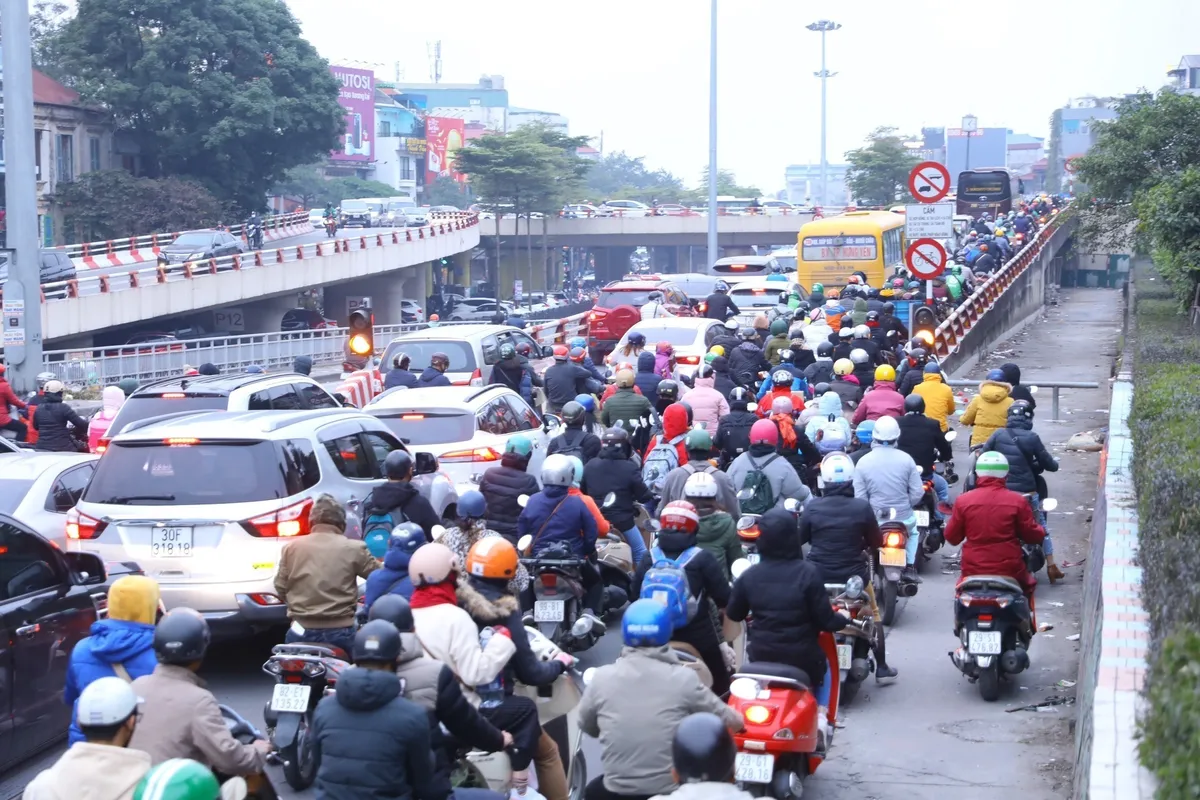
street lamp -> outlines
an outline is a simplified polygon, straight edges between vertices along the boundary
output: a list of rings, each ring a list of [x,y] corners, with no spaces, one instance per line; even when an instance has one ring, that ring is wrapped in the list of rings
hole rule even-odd
[[[717,226],[717,183],[718,177],[717,154],[717,29],[718,5],[717,0],[711,0],[710,43],[710,94],[708,185],[708,206],[707,245],[708,269],[719,259],[718,231]]]
[[[821,33],[821,70],[813,74],[821,79],[821,141],[820,150],[821,168],[820,172],[821,184],[821,201],[823,205],[828,205],[827,180],[828,167],[827,156],[827,79],[836,75],[836,72],[830,72],[826,67],[826,36],[828,32],[839,30],[842,26],[829,20],[821,20],[806,26],[807,30]]]

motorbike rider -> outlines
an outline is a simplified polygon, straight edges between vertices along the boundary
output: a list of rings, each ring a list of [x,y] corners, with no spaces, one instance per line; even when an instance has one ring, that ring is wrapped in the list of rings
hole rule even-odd
[[[668,646],[673,631],[669,608],[658,601],[643,599],[634,601],[625,611],[622,621],[623,650],[614,664],[598,667],[577,708],[580,728],[588,735],[599,739],[602,749],[603,775],[592,780],[586,788],[586,800],[647,800],[651,796],[673,791],[676,784],[671,772],[671,743],[662,731],[671,730],[689,714],[704,711],[717,715],[724,724],[738,731],[745,726],[740,715],[702,684],[695,671],[682,663]]]
[[[896,316],[894,303],[889,301],[883,303],[880,315],[880,328],[886,332],[896,332],[896,341],[903,341],[909,339],[909,331],[900,319]]]
[[[657,388],[662,379],[655,369],[656,356],[648,351],[644,351],[638,356],[637,365],[637,371],[635,377],[635,384],[643,395],[654,404],[658,404]]]
[[[713,292],[706,299],[705,317],[723,322],[740,313],[740,309],[729,295],[729,284],[722,280],[717,280],[714,286]]]
[[[788,327],[787,321],[781,318],[776,318],[770,325],[770,338],[766,341],[763,351],[763,356],[771,366],[778,366],[780,362],[780,352],[789,348]]]
[[[863,388],[855,371],[855,364],[848,357],[834,361],[834,378],[830,385],[830,390],[838,396],[842,406],[856,404],[861,399]]]
[[[806,404],[806,383],[800,385],[804,388],[795,388],[796,380],[792,372],[782,367],[774,368],[764,380],[757,396],[758,407],[756,412],[761,418],[769,416],[773,402],[781,398],[788,399],[797,413],[802,412]]]
[[[345,537],[346,519],[345,510],[335,498],[323,493],[314,502],[309,517],[310,534],[291,538],[281,551],[274,583],[275,593],[288,607],[288,615],[292,622],[285,639],[286,643],[303,642],[328,643],[349,652],[353,648],[357,599],[357,578],[367,579],[379,565],[363,541]]]
[[[866,350],[871,364],[876,366],[884,362],[880,346],[872,336],[871,329],[866,323],[859,323],[853,329],[853,337],[850,343],[852,348]]]
[[[723,491],[719,478],[725,474],[698,472],[688,477],[683,490],[684,499],[692,504],[700,518],[699,528],[697,534],[697,545],[712,554],[724,572],[727,581],[732,580],[731,565],[739,559],[745,557],[745,551],[736,531],[735,520],[740,512],[728,512],[720,508],[719,497]]]
[[[649,433],[654,411],[651,398],[635,390],[635,374],[629,370],[619,370],[616,375],[617,390],[603,405],[601,411],[601,423],[606,428],[620,426],[630,434],[633,446],[639,454],[649,439]]]
[[[336,223],[339,216],[339,211],[337,205],[330,201],[326,206],[323,213],[323,219],[327,221],[332,220]]]
[[[41,402],[37,404],[33,413],[32,423],[37,435],[36,449],[41,451],[62,452],[80,452],[86,449],[87,422],[63,401],[64,386],[62,382],[56,379],[48,381],[45,385]]]
[[[914,394],[904,399],[905,414],[897,421],[901,431],[897,447],[910,455],[920,468],[923,480],[931,480],[940,505],[949,502],[949,483],[933,468],[937,461],[950,461],[953,457],[951,445],[946,439],[937,421],[926,415],[924,397]],[[935,513],[941,516],[941,511],[935,508]]]
[[[563,405],[562,416],[566,429],[562,434],[552,438],[547,449],[547,455],[559,454],[577,456],[585,464],[600,453],[601,441],[598,436],[585,430],[587,415],[583,406],[574,400]]]
[[[908,528],[906,562],[903,578],[908,582],[921,583],[915,567],[919,537],[912,535],[915,530],[916,518],[912,510],[924,498],[924,488],[919,467],[910,455],[896,448],[901,433],[897,420],[892,417],[882,417],[877,420],[872,435],[872,450],[858,462],[854,471],[853,480],[855,496],[869,501],[878,519],[888,519],[894,511],[897,521],[903,521]]]
[[[884,364],[875,368],[873,375],[873,386],[865,392],[851,420],[855,425],[867,419],[876,421],[885,416],[898,417],[903,414],[905,397],[895,388],[895,371],[890,365]]]
[[[847,454],[855,465],[871,450],[871,445],[875,423],[868,420],[859,423],[854,429]]]
[[[842,396],[837,392],[836,383],[831,386],[830,390],[819,396],[817,403],[819,414],[815,415],[806,423],[805,434],[810,441],[815,442],[818,432],[827,425],[833,424],[842,429],[846,442],[850,440],[852,432],[849,424],[843,416],[844,405]]]
[[[630,437],[621,427],[614,427],[603,434],[600,455],[585,465],[582,487],[593,500],[601,504],[601,513],[611,526],[621,533],[631,548],[631,555],[638,555],[646,549],[645,540],[636,523],[638,504],[648,503],[653,500],[653,495],[644,483],[639,465],[631,460],[632,450]],[[614,495],[614,502],[606,506],[602,505],[609,492]]]
[[[835,347],[829,342],[823,342],[817,345],[815,362],[804,369],[804,375],[809,386],[814,386],[819,383],[827,383],[832,381],[834,376],[834,367],[832,355]]]
[[[645,350],[646,340],[645,335],[639,331],[634,330],[627,333],[626,344],[617,347],[607,358],[611,363],[624,362],[636,363],[641,354]]]
[[[677,316],[668,310],[664,304],[664,294],[660,291],[656,290],[649,293],[646,304],[641,307],[640,314],[641,320],[647,320],[665,317],[672,317]]]
[[[263,245],[263,240],[262,221],[257,211],[254,211],[244,224],[244,231],[248,239],[247,243],[252,250],[261,250]]]
[[[723,355],[714,357],[709,365],[712,370],[712,387],[729,401],[737,385],[729,370],[729,360]]]
[[[392,360],[392,368],[386,373],[384,383],[384,390],[401,386],[412,388],[417,385],[418,376],[414,372],[410,371],[411,359],[406,353],[397,353]],[[495,371],[492,376],[495,377]]]
[[[993,273],[1000,265],[995,255],[991,254],[988,243],[980,244],[980,256],[973,262],[972,267],[973,271],[978,274],[987,275]]]
[[[715,386],[715,371],[707,364],[700,364],[695,374],[695,387],[687,393],[687,403],[693,410],[694,422],[713,435],[717,431],[720,419],[731,411],[728,400]]]
[[[219,773],[229,776],[262,774],[266,756],[272,749],[269,741],[259,740],[244,746],[231,735],[215,697],[197,674],[211,639],[208,623],[197,611],[184,607],[177,607],[165,613],[155,628],[154,647],[159,663],[152,674],[136,678],[130,686],[140,699],[140,717],[128,747],[149,753],[153,765],[174,758],[188,758],[198,761]]]
[[[913,348],[902,361],[901,370],[897,373],[899,380],[898,389],[901,394],[907,397],[924,379],[924,368],[929,361],[927,349],[921,348]]]
[[[488,385],[499,385],[506,386],[521,395],[527,403],[533,405],[533,387],[542,385],[542,381],[534,372],[531,366],[527,362],[523,361],[517,352],[515,346],[510,343],[500,345],[499,352],[499,361],[495,364]]]
[[[1005,380],[1010,386],[1009,395],[1015,401],[1025,401],[1029,406],[1031,412],[1036,410],[1036,402],[1030,388],[1020,383],[1021,375],[1020,367],[1016,363],[1009,362],[1001,365],[1000,370]]]
[[[714,714],[700,712],[683,719],[675,730],[672,748],[673,776],[680,786],[669,796],[675,800],[750,800],[750,794],[737,788],[735,782],[736,744],[724,721]],[[650,800],[667,800],[668,795],[657,795]]]
[[[602,383],[592,378],[590,373],[580,364],[569,361],[569,349],[564,345],[555,345],[553,349],[555,363],[546,369],[542,377],[546,393],[547,411],[558,414],[566,404],[574,400],[577,395],[583,393],[599,393],[603,387]]]
[[[875,365],[871,359],[870,354],[861,348],[853,348],[850,354],[849,359],[854,366],[854,374],[864,394],[873,386]]]
[[[11,409],[15,407],[22,411],[28,411],[28,407],[24,401],[17,397],[5,375],[6,367],[0,363],[0,430],[10,430],[16,433],[16,439],[20,442],[26,441],[28,429],[24,422],[11,414]]]
[[[450,359],[445,353],[437,352],[432,355],[430,366],[426,368],[418,378],[417,387],[426,388],[452,385],[451,380],[444,373],[449,369]]]
[[[955,409],[955,401],[953,390],[943,382],[940,365],[936,362],[931,361],[925,365],[922,374],[922,382],[915,386],[910,396],[920,396],[925,401],[925,414],[938,422],[943,433],[949,430],[948,419]]]
[[[755,342],[760,350],[764,348],[769,337],[770,321],[764,313],[758,313],[753,320],[753,327],[755,334]]]
[[[756,414],[747,410],[751,398],[750,391],[738,386],[730,392],[730,412],[722,417],[718,425],[714,446],[720,451],[720,464],[725,467],[750,448],[749,431],[758,419]]]
[[[815,566],[823,583],[843,584],[856,575],[862,579],[876,621],[881,622],[873,586],[864,553],[875,553],[884,543],[873,509],[866,500],[854,496],[853,479],[855,468],[852,460],[846,454],[832,453],[823,459],[820,471],[823,484],[822,495],[812,500],[804,510],[800,520],[800,545],[810,544],[807,560]],[[881,635],[872,644],[877,663],[876,676],[877,682],[897,677],[899,671],[887,665],[885,637]]]
[[[654,373],[662,379],[671,379],[677,364],[677,359],[675,355],[673,345],[667,341],[659,341],[655,348],[655,356]]]
[[[732,317],[724,321],[723,329],[712,342],[713,347],[720,346],[723,350],[723,355],[727,356],[743,341],[739,336],[740,325],[736,318]]]
[[[414,462],[412,456],[405,450],[394,450],[387,455],[384,462],[385,483],[375,487],[363,502],[363,517],[390,515],[394,525],[406,521],[417,523],[422,528],[428,540],[432,540],[433,528],[441,524],[441,519],[429,502],[412,483]]]
[[[843,327],[838,331],[837,336],[838,341],[834,344],[831,356],[834,361],[842,359],[849,359],[850,354],[853,349],[851,342],[854,337],[854,327],[849,317],[843,319]]]
[[[754,328],[743,328],[738,332],[742,341],[727,357],[729,361],[729,372],[737,384],[746,388],[753,388],[760,372],[769,371],[771,366],[764,356],[760,345],[757,340],[757,334]]]
[[[413,588],[408,572],[408,566],[412,556],[426,541],[425,534],[416,523],[407,522],[396,526],[390,535],[382,566],[367,577],[364,589],[363,612],[369,614],[375,603],[382,597],[396,595],[406,600],[412,596]]]
[[[450,549],[460,563],[466,563],[468,553],[475,543],[489,537],[501,537],[499,533],[488,528],[486,522],[487,508],[485,498],[479,491],[465,491],[459,498],[457,505],[457,517],[455,525],[447,529],[439,541]],[[510,592],[514,595],[518,595],[529,585],[530,577],[523,564],[518,564],[511,579]]]
[[[768,419],[777,426],[779,437],[779,446],[777,452],[784,456],[802,480],[807,480],[810,470],[820,462],[821,456],[813,442],[807,437],[804,427],[796,422],[792,400],[785,396],[778,396],[772,402]]]
[[[728,467],[727,473],[733,484],[740,491],[764,484],[768,488],[755,492],[763,500],[770,500],[770,506],[781,509],[785,500],[791,498],[803,503],[811,497],[811,493],[790,463],[779,454],[780,433],[776,423],[769,419],[755,421],[750,432],[750,449],[739,456]],[[739,501],[744,513],[762,513],[748,510],[754,506],[747,501]]]
[[[1010,385],[1004,381],[1004,373],[998,369],[988,371],[986,378],[980,384],[979,392],[969,403],[959,419],[962,424],[974,426],[970,442],[971,449],[982,446],[994,432],[1007,426],[1007,412],[1013,401],[1010,395]]]
[[[527,436],[519,435],[508,438],[500,464],[484,471],[479,483],[479,490],[486,501],[488,526],[514,544],[518,541],[517,521],[522,509],[518,502],[520,495],[531,496],[539,491],[540,487],[536,478],[528,473],[527,469],[533,453],[533,443]]]
[[[666,505],[674,501],[684,499],[686,482],[695,474],[705,474],[711,476],[719,490],[715,505],[721,510],[735,516],[739,515],[739,506],[734,486],[728,475],[720,471],[712,462],[713,441],[707,430],[693,429],[688,432],[684,441],[687,456],[687,460],[668,474],[663,483],[656,513],[661,514]]]

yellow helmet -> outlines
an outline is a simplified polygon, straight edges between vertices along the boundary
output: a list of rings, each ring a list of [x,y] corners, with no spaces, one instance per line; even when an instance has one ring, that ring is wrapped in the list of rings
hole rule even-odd
[[[894,368],[889,365],[885,364],[877,367],[874,373],[874,377],[875,381],[894,381],[896,376]]]
[[[713,354],[717,356],[725,356],[725,350],[723,346],[719,345],[713,345],[708,352]]]
[[[840,358],[834,364],[834,374],[844,376],[854,373],[854,365],[852,361],[846,358]]]

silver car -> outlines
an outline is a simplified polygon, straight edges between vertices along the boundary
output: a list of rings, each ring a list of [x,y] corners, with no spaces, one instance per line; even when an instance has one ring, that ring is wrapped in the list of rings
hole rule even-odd
[[[0,457],[0,512],[14,517],[60,547],[65,545],[65,526],[67,513],[79,500],[93,473],[98,456],[92,454],[40,452],[25,450],[18,453],[6,453]]]
[[[160,584],[166,608],[185,606],[198,609],[221,635],[242,635],[286,621],[286,608],[275,594],[274,579],[280,554],[288,539],[309,533],[308,516],[316,496],[328,492],[347,506],[347,537],[361,538],[361,504],[374,487],[383,483],[383,461],[392,450],[407,449],[382,420],[356,411],[339,409],[284,412],[204,412],[135,422],[113,438],[82,498],[66,518],[67,551],[93,552],[106,561],[135,561]],[[452,518],[458,501],[454,486],[430,453],[416,453],[413,484],[443,518]]]

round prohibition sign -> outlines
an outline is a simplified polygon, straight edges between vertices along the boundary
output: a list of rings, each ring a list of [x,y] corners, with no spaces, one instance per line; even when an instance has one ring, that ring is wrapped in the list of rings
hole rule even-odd
[[[950,191],[950,175],[947,167],[938,162],[927,161],[919,164],[911,171],[908,182],[908,187],[912,195],[919,203],[935,203],[941,201]]]
[[[912,274],[922,280],[930,280],[939,276],[944,272],[947,261],[947,254],[942,244],[934,239],[924,238],[917,240],[910,245],[906,253],[906,262]]]

